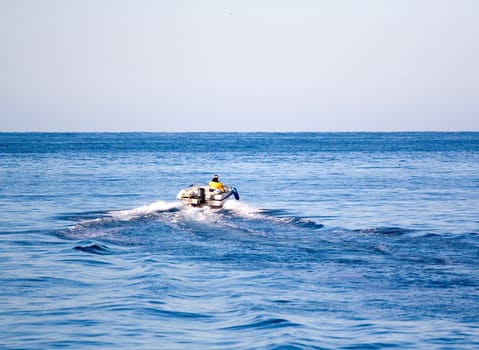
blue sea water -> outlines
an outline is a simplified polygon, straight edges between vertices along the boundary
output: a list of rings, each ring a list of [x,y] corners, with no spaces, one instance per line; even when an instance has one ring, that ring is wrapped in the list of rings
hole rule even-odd
[[[0,133],[0,349],[367,349],[478,349],[479,343],[479,133]],[[216,172],[224,183],[236,186],[242,199],[228,202],[222,210],[186,208],[174,198],[180,189],[192,183],[205,184]]]

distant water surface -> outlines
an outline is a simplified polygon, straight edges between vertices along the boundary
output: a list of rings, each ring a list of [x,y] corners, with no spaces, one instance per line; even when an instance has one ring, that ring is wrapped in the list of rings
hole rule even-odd
[[[476,349],[479,345],[479,133],[0,133],[0,349],[49,349],[54,348],[107,349]],[[236,186],[242,199],[228,202],[223,210],[186,208],[174,198],[180,189],[193,183],[204,184],[215,174],[225,183]]]

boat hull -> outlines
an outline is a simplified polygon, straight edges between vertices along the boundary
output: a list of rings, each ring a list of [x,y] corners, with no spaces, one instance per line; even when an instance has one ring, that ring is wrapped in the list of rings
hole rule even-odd
[[[192,185],[182,190],[177,194],[177,199],[182,201],[184,205],[189,206],[200,207],[207,206],[213,208],[222,208],[225,202],[229,199],[233,197],[238,200],[239,196],[238,192],[235,187],[225,187],[225,191],[223,192],[209,188],[209,186],[200,186]]]

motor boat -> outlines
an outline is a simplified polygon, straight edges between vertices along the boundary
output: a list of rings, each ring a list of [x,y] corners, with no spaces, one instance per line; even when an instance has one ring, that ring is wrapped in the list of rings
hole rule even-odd
[[[191,185],[190,186],[179,191],[177,195],[176,199],[182,201],[184,205],[199,207],[208,206],[212,208],[221,208],[226,201],[232,197],[239,201],[239,193],[235,187],[231,187],[225,186],[225,191],[217,190],[211,188],[207,185],[203,186]]]

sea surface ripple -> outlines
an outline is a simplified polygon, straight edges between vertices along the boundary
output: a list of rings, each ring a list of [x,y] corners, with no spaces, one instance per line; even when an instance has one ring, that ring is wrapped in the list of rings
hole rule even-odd
[[[72,134],[0,133],[0,298],[0,349],[43,349],[62,348],[85,349],[369,349],[474,349],[479,347],[479,133],[300,133]],[[222,180],[239,188],[241,201],[229,201],[222,210],[187,208],[174,199],[177,191],[191,183],[207,182],[213,173],[219,173]]]

